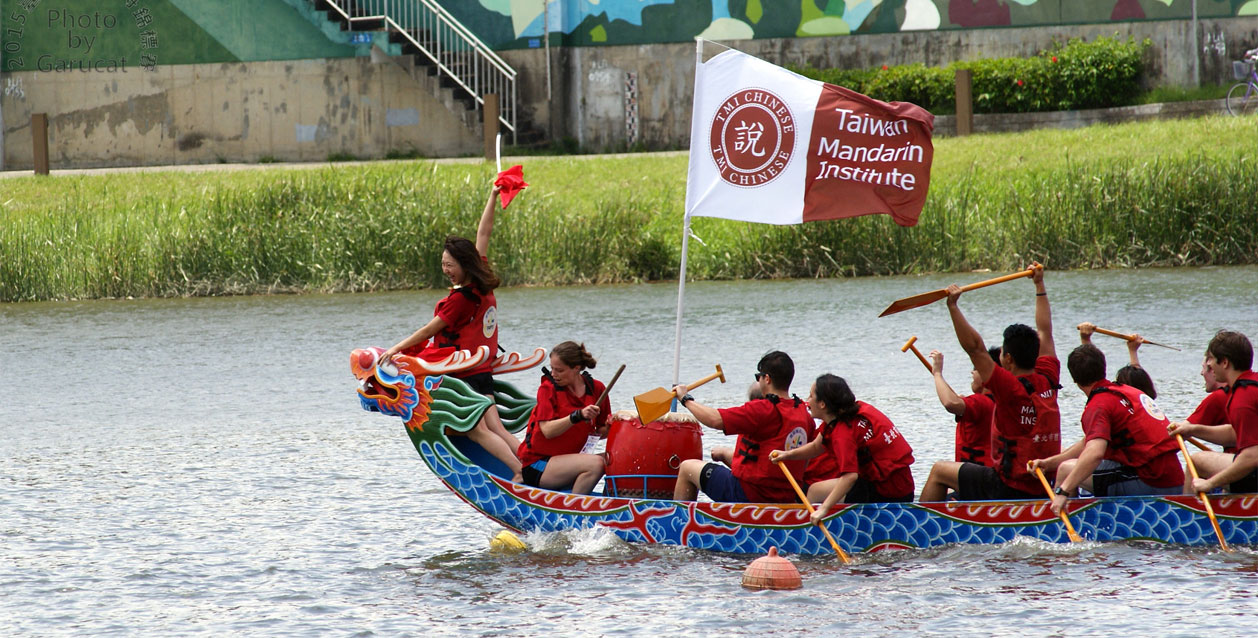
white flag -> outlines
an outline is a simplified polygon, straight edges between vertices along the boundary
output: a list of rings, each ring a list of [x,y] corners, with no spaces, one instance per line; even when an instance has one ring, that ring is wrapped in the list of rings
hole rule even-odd
[[[922,108],[906,103],[884,103],[846,89],[807,78],[738,51],[728,50],[701,64],[696,73],[685,214],[775,224],[788,224],[882,213],[892,215],[897,224],[914,226],[926,199],[933,149],[930,139],[934,117]]]

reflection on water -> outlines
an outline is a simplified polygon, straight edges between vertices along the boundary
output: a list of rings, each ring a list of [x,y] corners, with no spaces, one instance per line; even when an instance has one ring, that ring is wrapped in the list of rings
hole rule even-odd
[[[1044,634],[1101,626],[1121,634],[1150,629],[1186,635],[1239,628],[1258,588],[1258,558],[1250,548],[1234,553],[1142,543],[1050,545],[1024,539],[996,547],[951,547],[861,556],[849,567],[830,557],[793,557],[806,582],[798,592],[746,592],[738,579],[752,557],[626,544],[604,530],[527,536],[528,554],[500,555],[488,551],[496,526],[450,494],[423,466],[396,421],[359,409],[346,359],[354,347],[392,344],[428,318],[440,291],[389,294],[0,305],[0,342],[7,357],[0,369],[0,615],[8,635],[368,635],[670,635],[839,633]],[[945,275],[841,280],[700,283],[687,286],[681,377],[692,381],[721,363],[731,381],[695,391],[703,402],[719,406],[741,403],[758,357],[771,348],[788,351],[797,363],[796,394],[807,394],[806,380],[828,371],[847,377],[857,395],[890,415],[915,449],[919,486],[933,460],[952,455],[953,422],[939,405],[926,370],[899,347],[914,334],[923,353],[938,347],[945,355],[945,377],[958,389],[968,388],[969,370],[941,303],[877,320],[876,315],[894,299],[991,275]],[[1141,348],[1141,360],[1156,380],[1161,406],[1174,418],[1188,414],[1202,395],[1198,364],[1212,332],[1227,326],[1258,336],[1257,267],[1048,274],[1059,357],[1079,342],[1073,326],[1085,320],[1184,349]],[[501,290],[502,343],[516,351],[580,340],[601,360],[596,377],[627,365],[612,399],[614,408],[630,408],[632,395],[671,382],[675,284]],[[977,329],[993,344],[1010,321],[1033,322],[1031,283],[1016,281],[964,295],[961,305]],[[1062,395],[1064,439],[1076,437],[1083,395],[1067,383]],[[1096,337],[1115,370],[1127,357],[1122,342]],[[536,370],[506,377],[528,392],[536,386]],[[731,441],[708,429],[705,449]]]

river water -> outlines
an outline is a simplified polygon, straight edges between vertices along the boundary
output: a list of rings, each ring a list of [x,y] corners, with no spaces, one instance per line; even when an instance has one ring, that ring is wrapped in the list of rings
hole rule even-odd
[[[862,555],[849,567],[830,557],[791,557],[803,575],[804,588],[794,592],[747,592],[739,576],[754,557],[625,544],[606,531],[528,535],[526,554],[500,556],[488,547],[498,527],[451,494],[424,467],[396,419],[360,411],[347,361],[352,347],[392,344],[427,319],[440,291],[406,293],[17,304],[0,306],[0,635],[76,636],[189,635],[505,636],[768,635],[894,635],[1237,634],[1252,627],[1258,604],[1258,552],[1157,546],[1149,543],[1050,545],[1032,541]],[[827,371],[846,376],[856,394],[891,415],[916,451],[919,488],[933,460],[952,457],[952,427],[920,362],[898,349],[913,334],[922,349],[944,351],[946,376],[958,390],[968,387],[968,369],[942,303],[880,319],[876,315],[894,299],[992,274],[699,284],[688,285],[681,377],[695,380],[721,364],[731,381],[695,390],[701,401],[718,406],[740,403],[759,357],[770,348],[790,352],[799,370],[793,390],[806,396],[808,379]],[[1083,320],[1183,348],[1182,352],[1147,346],[1139,352],[1171,417],[1185,417],[1202,396],[1199,366],[1204,345],[1219,327],[1258,335],[1258,267],[1048,273],[1059,357],[1079,343],[1074,325]],[[671,379],[676,286],[662,284],[501,290],[502,344],[521,351],[576,338],[602,361],[595,372],[607,379],[620,362],[628,366],[613,394],[613,408],[631,408],[631,397]],[[960,302],[974,325],[993,344],[1010,321],[1033,322],[1032,285],[1024,280],[969,293]],[[1076,439],[1083,396],[1069,382],[1063,393],[1063,440]],[[1126,360],[1122,342],[1097,336],[1113,371]],[[530,392],[537,382],[533,371],[504,377]],[[705,448],[731,442],[709,429]]]

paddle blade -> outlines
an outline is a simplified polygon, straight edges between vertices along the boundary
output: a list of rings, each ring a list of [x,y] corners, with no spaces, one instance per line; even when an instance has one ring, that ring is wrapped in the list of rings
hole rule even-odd
[[[634,398],[640,422],[645,424],[656,420],[668,413],[675,396],[670,390],[660,387],[636,396]]]
[[[888,306],[878,317],[881,317],[930,304],[942,299],[948,298],[946,289],[941,289],[897,300]]]

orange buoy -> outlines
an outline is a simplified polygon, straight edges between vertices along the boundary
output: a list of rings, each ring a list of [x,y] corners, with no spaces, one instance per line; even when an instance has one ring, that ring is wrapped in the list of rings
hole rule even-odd
[[[781,590],[798,589],[802,587],[802,579],[796,567],[788,560],[779,556],[776,547],[771,547],[767,555],[753,561],[744,572],[741,585],[746,588],[760,590],[764,589]]]

